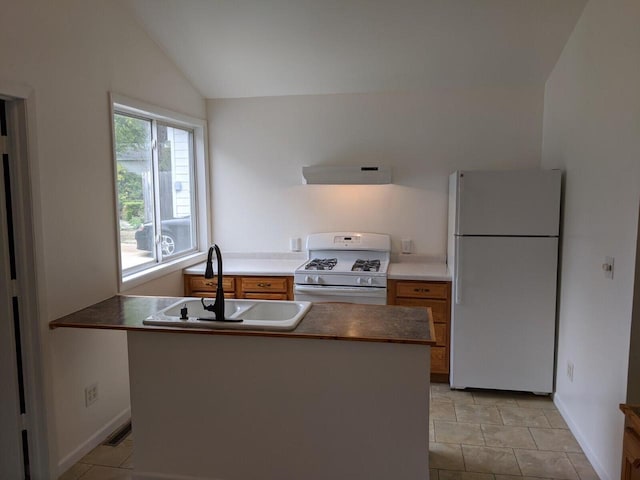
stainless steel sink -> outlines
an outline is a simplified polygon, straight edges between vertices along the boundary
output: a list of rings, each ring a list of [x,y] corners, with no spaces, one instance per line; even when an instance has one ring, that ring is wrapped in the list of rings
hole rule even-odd
[[[225,318],[229,320],[243,320],[230,322],[224,321],[216,321],[214,313],[204,309],[200,299],[190,298],[185,298],[172,305],[151,315],[142,322],[146,325],[168,326],[192,328],[229,329],[278,330],[294,330],[311,307],[311,302],[295,301],[225,299]],[[187,308],[187,319],[181,319],[181,309]],[[213,303],[213,299],[205,299],[207,305]]]

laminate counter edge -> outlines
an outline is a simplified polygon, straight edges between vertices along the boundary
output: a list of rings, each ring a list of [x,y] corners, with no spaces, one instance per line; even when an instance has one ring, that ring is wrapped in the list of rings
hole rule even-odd
[[[399,306],[385,306],[333,303],[315,304],[295,329],[291,331],[201,329],[144,325],[143,320],[152,314],[180,300],[183,297],[162,297],[117,295],[110,298],[50,322],[50,329],[64,328],[82,328],[214,335],[261,336],[319,339],[435,345],[434,327],[430,309]]]

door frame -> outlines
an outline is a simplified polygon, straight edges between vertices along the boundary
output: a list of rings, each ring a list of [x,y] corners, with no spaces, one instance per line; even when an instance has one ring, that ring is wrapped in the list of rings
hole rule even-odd
[[[0,424],[2,428],[0,447],[3,453],[0,457],[0,476],[4,475],[8,478],[25,478],[22,432],[22,411],[18,356],[19,351],[16,347],[16,335],[14,311],[13,298],[13,265],[11,259],[11,251],[8,240],[12,231],[9,212],[14,212],[11,208],[11,200],[5,201],[6,197],[11,195],[11,183],[5,189],[6,175],[4,160],[4,155],[9,153],[4,129],[0,128],[0,157],[2,161],[0,168],[0,317],[0,381],[3,386],[0,390]],[[3,114],[4,107],[0,106],[0,118]]]
[[[12,194],[13,226],[16,249],[15,256],[17,275],[15,288],[18,298],[26,411],[25,426],[28,433],[28,448],[31,479],[50,479],[58,472],[51,464],[51,458],[55,458],[55,442],[50,441],[53,418],[47,415],[47,406],[52,404],[49,372],[47,368],[48,349],[46,338],[45,290],[41,270],[37,267],[43,264],[42,253],[42,233],[35,223],[35,219],[40,217],[40,195],[38,186],[36,126],[35,97],[33,89],[26,85],[0,82],[0,95],[5,102],[10,139],[9,145],[10,179]]]

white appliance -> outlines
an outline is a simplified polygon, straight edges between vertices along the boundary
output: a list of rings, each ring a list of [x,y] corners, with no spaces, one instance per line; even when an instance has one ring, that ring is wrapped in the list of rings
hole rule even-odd
[[[304,179],[307,184],[388,184],[392,182],[391,168],[386,166],[354,166],[332,165],[303,166],[303,175]]]
[[[294,272],[294,297],[296,301],[356,303],[386,305],[387,289],[387,273],[390,255],[391,236],[384,234],[347,232],[314,233],[307,237],[308,260]]]
[[[557,170],[524,170],[520,171],[459,171],[450,176],[449,199],[448,265],[453,276],[450,385],[454,388],[479,388],[552,393],[554,374],[556,293],[561,182],[561,172]]]

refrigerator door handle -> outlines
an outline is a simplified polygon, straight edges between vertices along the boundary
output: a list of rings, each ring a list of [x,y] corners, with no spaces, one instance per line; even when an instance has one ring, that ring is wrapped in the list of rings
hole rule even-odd
[[[454,276],[455,280],[454,284],[455,294],[455,304],[460,305],[462,301],[461,290],[461,285],[459,272],[461,260],[461,254],[459,237],[456,236],[455,241],[455,257]]]

